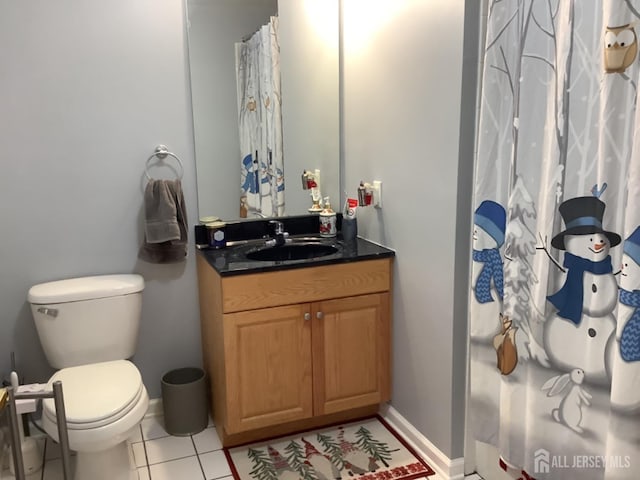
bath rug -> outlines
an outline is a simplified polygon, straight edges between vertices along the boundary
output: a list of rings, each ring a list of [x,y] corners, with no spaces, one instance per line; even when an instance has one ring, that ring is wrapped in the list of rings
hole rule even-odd
[[[238,447],[224,448],[235,480],[332,480],[356,478],[360,480],[406,480],[426,477],[435,474],[434,470],[412,450],[402,438],[379,416],[308,431],[258,442]]]

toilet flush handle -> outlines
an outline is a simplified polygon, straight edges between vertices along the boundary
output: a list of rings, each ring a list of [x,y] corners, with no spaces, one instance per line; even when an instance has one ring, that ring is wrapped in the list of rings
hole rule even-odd
[[[53,308],[41,307],[37,309],[37,312],[56,318],[58,314],[58,310]]]

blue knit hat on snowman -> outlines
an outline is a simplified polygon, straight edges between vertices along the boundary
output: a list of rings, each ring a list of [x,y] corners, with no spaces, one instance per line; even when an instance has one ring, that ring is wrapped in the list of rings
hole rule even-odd
[[[475,211],[474,219],[474,223],[487,232],[496,242],[499,247],[504,245],[506,225],[506,213],[504,208],[499,204],[490,200],[484,200]]]
[[[484,200],[475,211],[474,219],[474,223],[488,233],[497,242],[497,248],[481,250],[473,250],[473,260],[483,264],[482,268],[476,280],[475,292],[475,296],[478,302],[482,304],[494,301],[491,292],[491,287],[492,281],[495,286],[499,299],[503,300],[504,295],[503,272],[503,264],[499,249],[505,241],[506,213],[503,207],[494,201]]]
[[[626,239],[623,248],[623,253],[627,255],[633,259],[640,266],[640,227],[637,227],[635,231]]]

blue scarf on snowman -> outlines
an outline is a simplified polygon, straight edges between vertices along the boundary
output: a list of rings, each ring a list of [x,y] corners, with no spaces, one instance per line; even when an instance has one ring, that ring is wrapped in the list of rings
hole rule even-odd
[[[558,309],[557,315],[571,321],[578,326],[581,321],[583,302],[584,298],[583,285],[583,279],[585,271],[598,275],[612,273],[613,270],[610,256],[607,256],[603,261],[596,262],[565,252],[563,266],[567,268],[567,275],[564,286],[556,293],[546,298]]]
[[[619,299],[622,304],[636,308],[634,312],[623,329],[620,341],[620,351],[622,359],[628,362],[640,361],[640,307],[640,290],[631,291],[620,289]]]
[[[503,289],[503,265],[501,256],[498,249],[485,249],[483,250],[473,250],[473,261],[484,263],[480,273],[476,281],[475,290],[475,296],[478,302],[482,304],[494,301],[491,292],[491,280],[492,278],[501,302],[504,296]]]

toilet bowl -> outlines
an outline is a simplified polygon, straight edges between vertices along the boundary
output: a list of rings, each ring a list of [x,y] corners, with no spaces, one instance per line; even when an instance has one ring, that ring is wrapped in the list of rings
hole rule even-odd
[[[48,382],[49,387],[57,380],[62,381],[70,449],[77,452],[75,478],[79,480],[97,479],[128,480],[137,478],[137,473],[131,458],[130,446],[127,441],[137,429],[148,408],[149,399],[138,369],[128,360],[119,360],[62,369],[54,374]],[[48,399],[43,402],[43,427],[47,433],[57,441],[58,435],[55,407],[53,399]]]
[[[149,399],[139,371],[129,358],[133,355],[137,337],[144,281],[140,275],[105,275],[56,281],[34,286],[29,290],[28,299],[43,349],[51,366],[60,369],[47,381],[50,389],[56,380],[62,383],[67,428],[70,448],[76,452],[74,480],[134,480],[138,478],[129,440],[136,431],[148,408]],[[42,426],[48,435],[58,442],[58,430],[54,399],[43,400]]]

